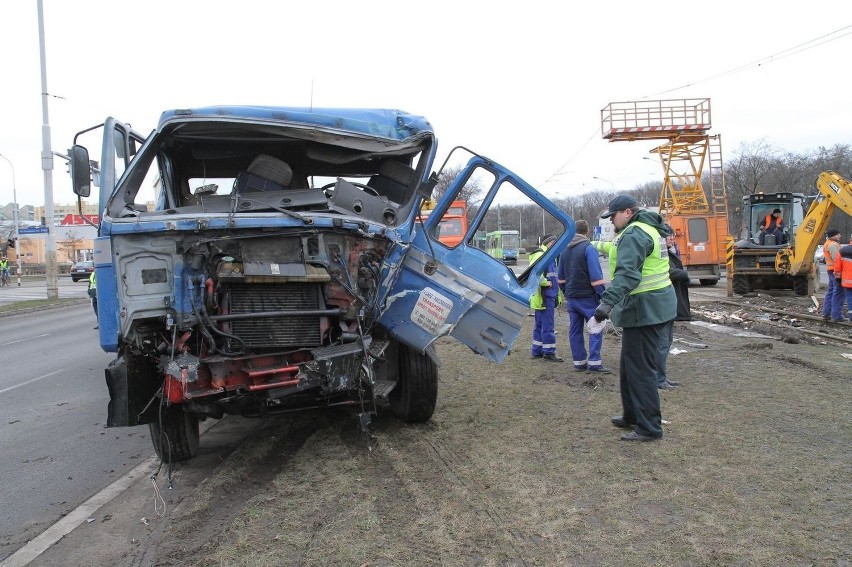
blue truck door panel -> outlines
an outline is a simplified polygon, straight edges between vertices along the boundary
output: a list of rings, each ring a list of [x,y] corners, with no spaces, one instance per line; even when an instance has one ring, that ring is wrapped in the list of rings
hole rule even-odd
[[[501,184],[507,180],[563,224],[564,230],[552,248],[519,280],[503,263],[471,245],[471,236],[478,226],[474,221],[461,245],[451,249],[429,240],[440,220],[441,214],[432,214],[426,220],[422,230],[417,231],[403,260],[400,275],[387,295],[380,321],[395,338],[422,351],[438,337],[450,335],[490,360],[500,362],[508,353],[519,333],[529,309],[529,297],[538,286],[540,274],[574,235],[574,221],[537,191],[497,164],[477,156],[471,159],[445,193],[435,210],[445,210],[457,195],[470,171],[478,167],[487,168],[496,178],[481,207],[489,206]]]

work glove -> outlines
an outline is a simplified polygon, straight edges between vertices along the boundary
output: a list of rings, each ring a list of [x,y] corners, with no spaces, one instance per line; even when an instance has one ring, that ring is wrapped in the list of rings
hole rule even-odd
[[[601,322],[609,318],[612,307],[606,304],[601,303],[595,310],[594,314],[594,318],[597,322]]]

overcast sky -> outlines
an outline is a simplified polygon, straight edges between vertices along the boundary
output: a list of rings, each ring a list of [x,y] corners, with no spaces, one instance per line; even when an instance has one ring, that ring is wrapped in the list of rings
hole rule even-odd
[[[721,134],[723,156],[731,156],[741,144],[763,140],[780,149],[798,153],[852,141],[852,2],[817,0],[793,5],[775,2],[719,0],[705,3],[587,2],[384,2],[314,1],[308,2],[157,0],[44,0],[47,90],[52,150],[65,153],[76,132],[113,116],[148,134],[166,109],[228,104],[398,108],[429,118],[440,141],[439,160],[455,145],[464,145],[508,167],[550,197],[594,190],[627,189],[662,177],[659,162],[643,160],[658,141],[607,143],[600,135],[600,110],[611,102],[647,99],[711,98],[713,134]],[[19,203],[37,205],[44,203],[44,177],[41,169],[42,107],[37,0],[0,1],[0,65],[2,69],[0,152],[13,162]],[[74,202],[64,160],[55,160],[53,180],[54,202]],[[9,165],[0,159],[0,205],[13,201]]]

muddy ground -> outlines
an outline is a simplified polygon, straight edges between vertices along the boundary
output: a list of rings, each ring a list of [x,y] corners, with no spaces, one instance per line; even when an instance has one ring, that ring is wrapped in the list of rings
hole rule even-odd
[[[216,427],[202,438],[203,459],[175,469],[173,492],[166,489],[163,471],[157,479],[166,509],[162,518],[155,511],[156,493],[148,478],[108,505],[33,563],[37,565],[244,565],[248,566],[523,565],[794,565],[848,566],[852,559],[852,362],[843,356],[852,346],[759,336],[750,329],[714,326],[703,322],[676,324],[675,336],[703,348],[674,343],[680,351],[669,359],[669,375],[682,386],[661,393],[665,433],[660,443],[623,443],[608,417],[621,413],[616,374],[602,377],[573,372],[571,365],[529,360],[531,317],[513,352],[502,365],[487,363],[453,340],[441,340],[440,400],[431,422],[405,426],[384,412],[374,424],[377,445],[370,451],[351,411],[289,415],[248,424],[254,434],[228,457],[218,461]],[[620,339],[614,332],[605,337],[604,364],[617,370]],[[560,353],[568,358],[567,315],[558,314]]]

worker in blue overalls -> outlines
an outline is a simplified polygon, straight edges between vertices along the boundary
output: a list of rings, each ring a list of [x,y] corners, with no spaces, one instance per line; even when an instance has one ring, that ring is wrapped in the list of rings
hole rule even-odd
[[[530,297],[530,308],[534,310],[535,322],[533,336],[531,358],[536,359],[542,359],[554,362],[565,362],[556,353],[555,312],[559,292],[557,266],[555,258],[541,275],[540,284],[536,292]],[[556,239],[553,235],[545,235],[542,240],[541,245],[532,252],[528,258],[531,266],[548,250],[548,246],[552,244]]]

